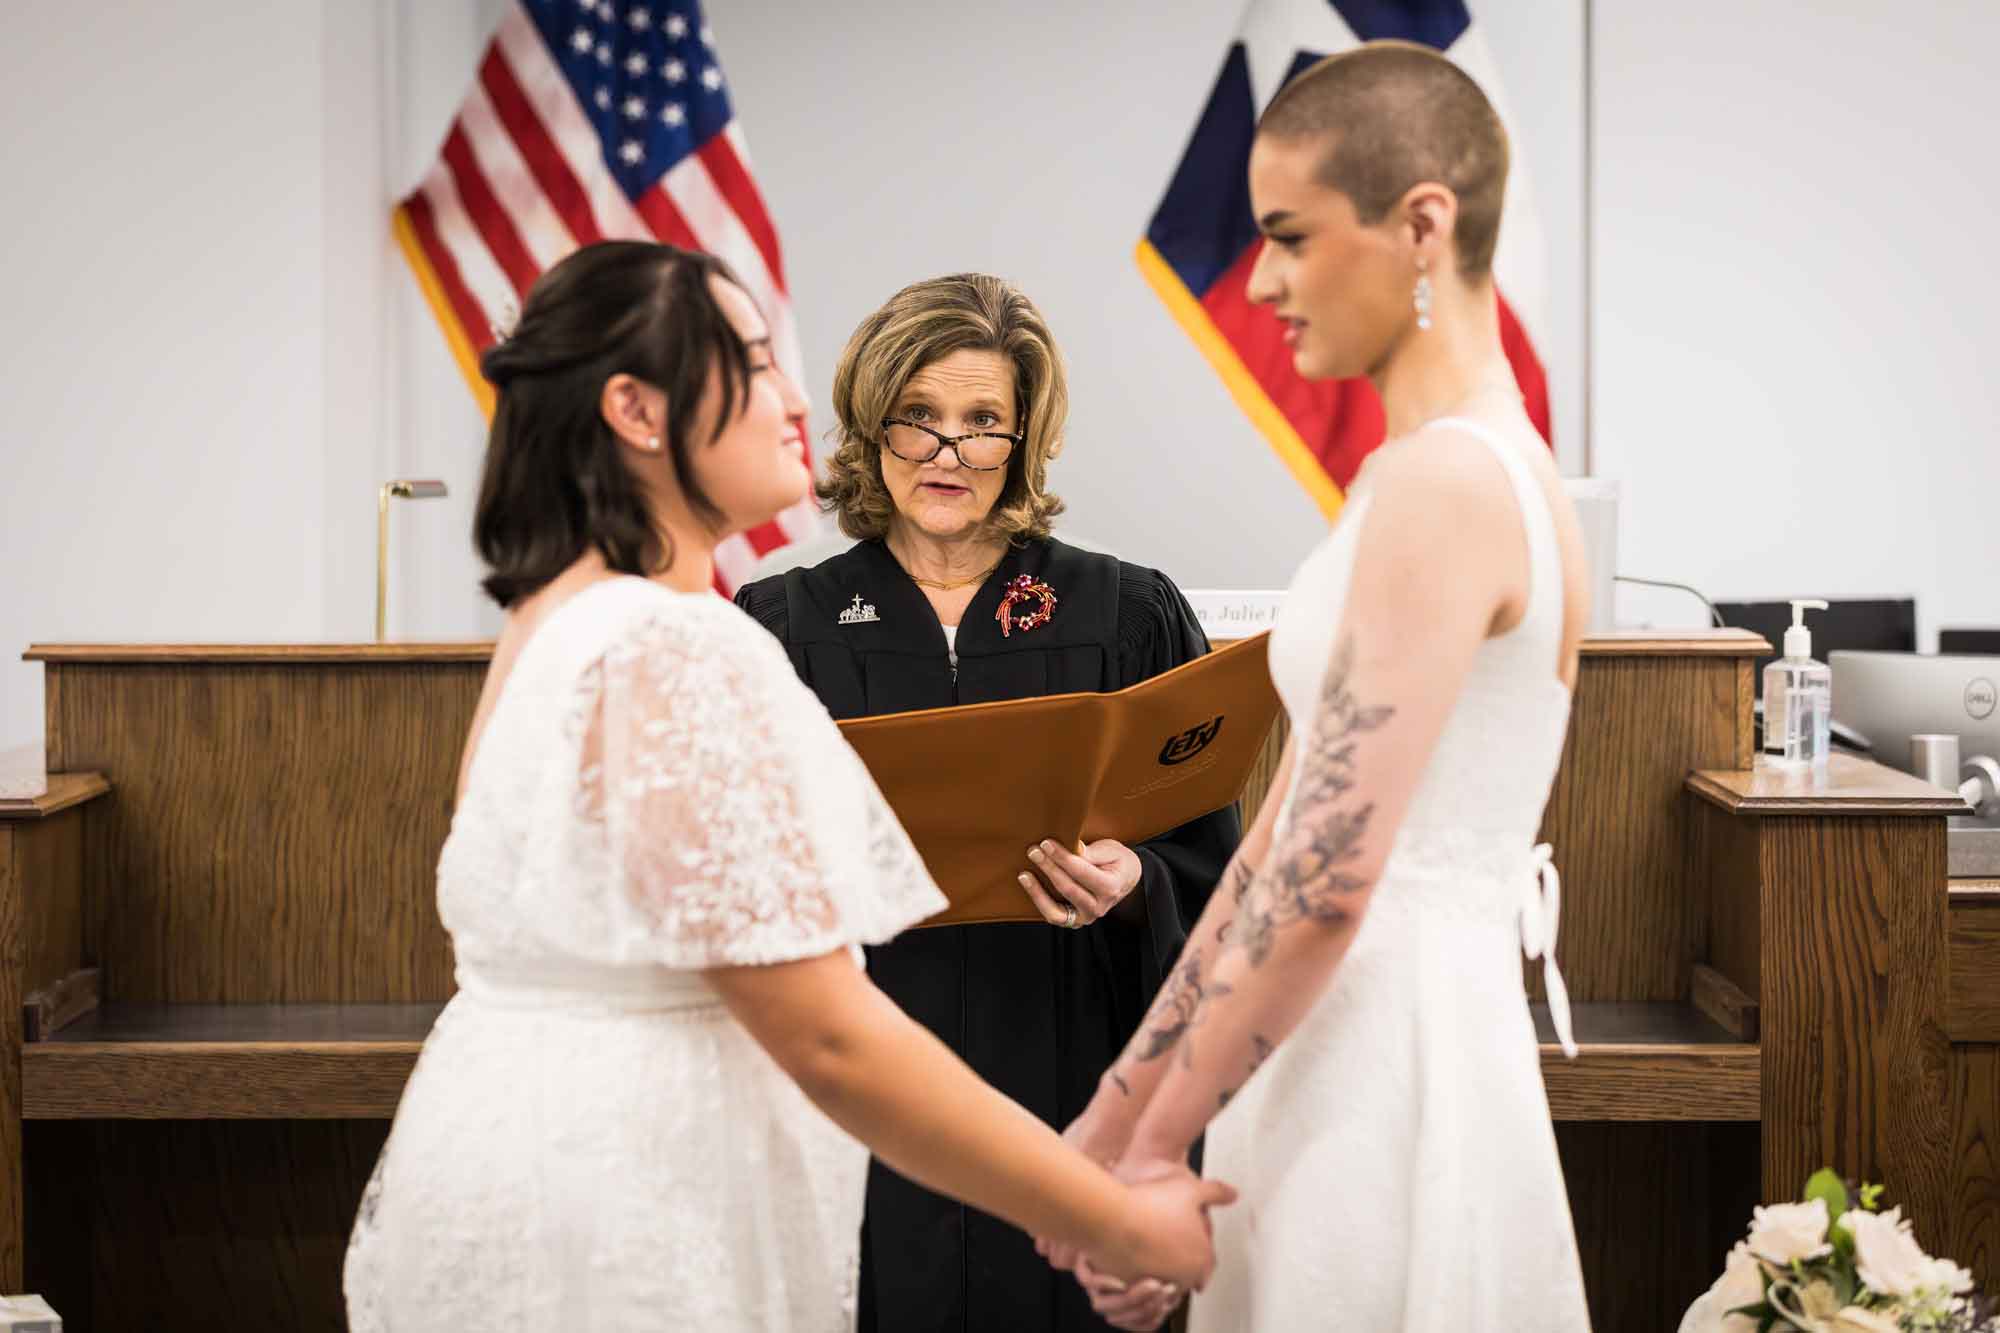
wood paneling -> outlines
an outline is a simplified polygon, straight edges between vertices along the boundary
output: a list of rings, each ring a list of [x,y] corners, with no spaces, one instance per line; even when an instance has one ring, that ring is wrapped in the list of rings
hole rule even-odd
[[[419,1053],[420,1041],[299,1045],[241,1043],[117,1045],[43,1043],[28,1048],[23,1074],[25,1115],[34,1119],[293,1120],[391,1118]]]
[[[20,972],[24,994],[59,981],[86,963],[86,872],[85,839],[89,819],[103,807],[72,808],[45,820],[8,826],[14,847],[14,876],[22,912]]]
[[[1754,1043],[1758,1037],[1759,1019],[1757,1002],[1720,971],[1699,963],[1694,970],[1692,1003],[1701,1013],[1740,1041]]]
[[[492,641],[457,642],[393,642],[290,644],[35,644],[24,655],[24,660],[55,664],[153,664],[158,665],[347,664],[476,663],[483,666],[491,660]]]
[[[1704,936],[1703,905],[1684,881],[1689,813],[1680,793],[1690,769],[1728,764],[1737,751],[1737,675],[1748,660],[1725,656],[1646,655],[1587,658],[1582,664],[1564,755],[1540,833],[1550,843],[1565,886],[1558,955],[1573,999],[1685,1003]],[[1531,993],[1540,996],[1540,968],[1526,971]]]
[[[50,1041],[27,1047],[23,1061],[24,1111],[30,1119],[354,1119],[392,1116],[439,1005],[118,1006],[83,1019]]]
[[[1740,771],[1752,768],[1758,749],[1757,723],[1755,713],[1756,693],[1752,663],[1745,661],[1737,673],[1737,746],[1734,761],[1729,767]]]
[[[47,789],[43,795],[36,797],[0,800],[0,822],[41,819],[92,799],[109,791],[109,784],[101,773],[61,773],[47,774]]]
[[[1757,1126],[1753,1124],[1571,1124],[1556,1129],[1595,1333],[1672,1333],[1684,1309],[1718,1277],[1731,1244],[1742,1236],[1759,1197]]]
[[[21,1116],[25,1107],[21,1055],[24,1001],[31,990],[69,974],[84,962],[84,827],[88,808],[81,803],[102,792],[102,782],[53,782],[40,808],[0,822],[0,1292],[19,1291],[23,1272],[24,1184],[21,1166]]]
[[[1792,1199],[1811,1171],[1830,1164],[1847,1176],[1886,1182],[1922,1236],[1948,1235],[1953,1166],[1946,1012],[1946,857],[1944,820],[1885,815],[1836,818],[1761,818],[1761,846],[1763,1179],[1767,1199]]]
[[[22,1291],[23,1189],[21,1157],[22,1075],[21,1061],[24,943],[27,917],[15,865],[14,828],[0,824],[0,1292]]]
[[[1950,1203],[1952,1231],[1935,1242],[1927,1232],[1918,1232],[1927,1251],[1944,1254],[1973,1271],[1989,1292],[2000,1277],[2000,1045],[1981,1043],[1950,1047],[1953,1175]]]
[[[31,1119],[174,1119],[359,1118],[391,1116],[437,1010],[437,1005],[117,1006],[84,1018],[49,1041],[26,1048],[23,1070],[25,1115]],[[1685,1005],[1582,1004],[1573,1013],[1580,1054],[1574,1061],[1563,1057],[1544,1009],[1536,1010],[1543,1075],[1553,1115],[1560,1120],[1753,1120],[1758,1113],[1760,1068],[1757,1047],[1740,1043]]]
[[[350,663],[419,662],[489,662],[492,641],[439,641],[328,643],[202,644],[137,643],[33,644],[23,655],[26,661],[81,663],[266,663],[289,662]],[[1770,654],[1770,644],[1748,631],[1730,629],[1666,634],[1643,630],[1617,631],[1586,636],[1579,647],[1582,657],[1623,656],[1708,656],[1744,658]],[[1212,642],[1217,648],[1241,640],[1219,637]]]
[[[1761,954],[1759,923],[1761,884],[1759,828],[1757,818],[1736,816],[1689,796],[1683,802],[1690,807],[1690,836],[1687,879],[1689,893],[1707,905],[1707,963],[1754,1000],[1760,1000]]]
[[[1939,816],[1969,813],[1969,808],[1957,795],[1892,768],[1851,755],[1831,755],[1825,781],[1814,781],[1809,774],[1785,772],[1761,764],[1748,770],[1698,771],[1690,780],[1687,788],[1698,796],[1733,813]]]
[[[25,1277],[13,1290],[28,1290],[43,1295],[63,1318],[66,1333],[92,1330],[93,1285],[91,1274],[93,1242],[92,1216],[102,1207],[95,1152],[95,1128],[87,1122],[42,1122],[23,1125],[26,1230]]]
[[[1239,801],[1239,817],[1242,829],[1247,833],[1257,817],[1274,781],[1289,731],[1286,717],[1281,711],[1246,781],[1243,794]]]
[[[343,1333],[345,1320],[340,1288],[345,1247],[363,1189],[389,1129],[386,1121],[189,1122],[179,1121],[42,1122],[30,1126],[32,1152],[59,1147],[65,1160],[85,1163],[84,1173],[36,1170],[29,1214],[36,1239],[27,1280],[64,1314],[66,1333],[189,1333],[218,1329],[303,1333]],[[45,1238],[62,1237],[73,1248],[58,1251]]]
[[[22,1019],[22,1037],[24,1045],[44,1040],[80,1018],[96,1010],[101,1002],[102,970],[95,968],[80,968],[58,981],[24,996]]]
[[[412,662],[363,666],[297,662],[234,664],[71,664],[49,661],[48,743],[52,768],[104,770],[118,788],[95,833],[87,881],[101,913],[107,1001],[224,1002],[420,1002],[446,999],[452,986],[448,942],[434,906],[434,867],[448,828],[459,751],[481,686],[482,663]]]
[[[2000,1042],[2000,881],[1952,881],[1948,897],[1948,949],[1949,989],[1947,1031],[1954,1042]]]
[[[1730,628],[1666,633],[1649,630],[1625,630],[1594,633],[1584,638],[1580,646],[1580,655],[1585,659],[1608,657],[1697,657],[1744,660],[1746,667],[1751,659],[1769,654],[1772,646],[1761,637],[1748,631]]]

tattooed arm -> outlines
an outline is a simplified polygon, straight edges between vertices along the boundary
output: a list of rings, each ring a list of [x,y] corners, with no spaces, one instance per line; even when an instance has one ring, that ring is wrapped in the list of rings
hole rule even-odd
[[[1165,1071],[1160,1057],[1199,1016],[1197,1010],[1207,968],[1203,960],[1217,957],[1230,933],[1239,904],[1267,854],[1278,810],[1283,806],[1293,771],[1293,741],[1288,738],[1270,787],[1253,822],[1182,950],[1178,963],[1165,982],[1133,1041],[1100,1079],[1097,1095],[1065,1136],[1085,1153],[1109,1165],[1123,1155],[1140,1112]]]
[[[1453,440],[1437,448],[1387,450],[1374,475],[1344,606],[1313,718],[1294,719],[1299,739],[1290,821],[1241,891],[1220,946],[1193,950],[1115,1069],[1137,1088],[1132,1066],[1153,1070],[1120,1170],[1180,1160],[1207,1124],[1316,1004],[1357,932],[1405,814],[1483,642],[1518,617],[1526,590],[1526,556],[1511,496],[1489,485],[1494,461],[1476,441]]]

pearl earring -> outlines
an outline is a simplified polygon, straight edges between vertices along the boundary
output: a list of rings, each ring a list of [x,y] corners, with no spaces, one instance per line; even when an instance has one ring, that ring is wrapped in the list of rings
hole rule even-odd
[[[1413,300],[1417,328],[1421,331],[1429,330],[1432,325],[1431,313],[1432,309],[1432,286],[1424,265],[1420,260],[1419,272],[1414,289]]]
[[[658,436],[649,436],[646,441],[645,448],[650,451],[658,451],[662,445]]]

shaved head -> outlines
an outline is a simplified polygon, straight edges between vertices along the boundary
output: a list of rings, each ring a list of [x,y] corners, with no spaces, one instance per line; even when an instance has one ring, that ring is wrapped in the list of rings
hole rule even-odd
[[[1282,142],[1324,141],[1315,179],[1349,197],[1363,225],[1379,223],[1413,186],[1431,181],[1449,187],[1459,202],[1453,242],[1462,276],[1469,282],[1489,276],[1498,237],[1509,159],[1507,136],[1498,116],[1477,83],[1446,58],[1426,46],[1380,40],[1320,61],[1286,85],[1261,116],[1257,134]]]

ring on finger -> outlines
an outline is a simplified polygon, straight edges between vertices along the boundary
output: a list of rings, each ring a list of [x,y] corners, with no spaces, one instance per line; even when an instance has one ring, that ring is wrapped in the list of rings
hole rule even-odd
[[[1079,927],[1079,915],[1077,907],[1073,904],[1066,904],[1066,915],[1061,925],[1064,929],[1075,929]]]

